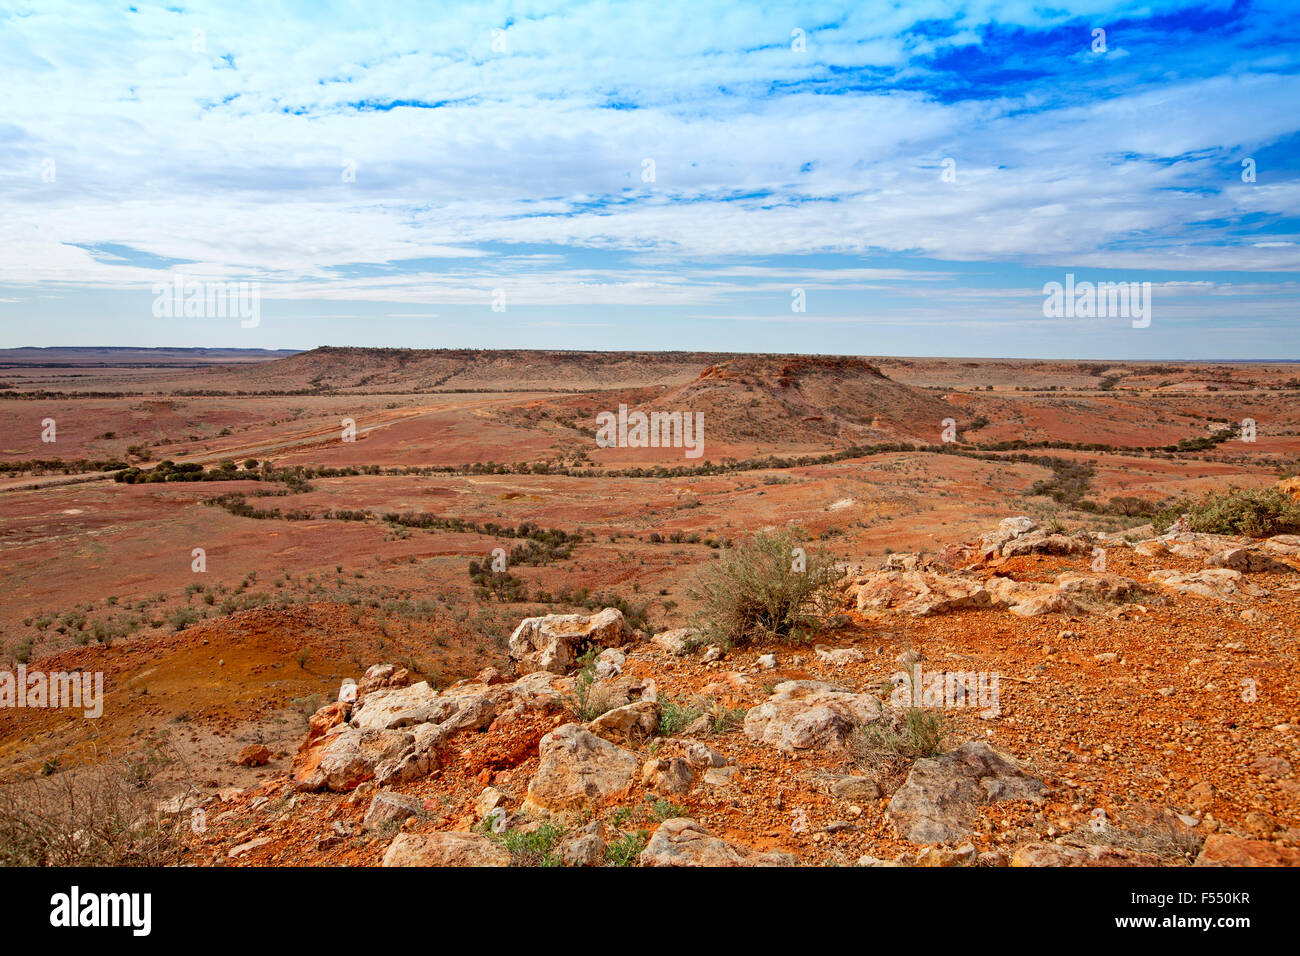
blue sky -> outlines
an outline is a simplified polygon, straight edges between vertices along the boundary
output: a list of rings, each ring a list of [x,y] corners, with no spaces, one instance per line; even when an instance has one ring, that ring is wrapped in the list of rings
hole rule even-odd
[[[1300,21],[1293,2],[998,3],[976,2],[744,4],[707,2],[101,4],[0,2],[0,210],[0,345],[545,347],[1102,358],[1300,358]],[[1152,324],[1134,329],[1127,318],[1044,318],[1043,286],[1072,272],[1078,280],[1152,283]],[[196,281],[260,283],[260,323],[248,329],[232,318],[155,318],[153,284],[179,274]]]

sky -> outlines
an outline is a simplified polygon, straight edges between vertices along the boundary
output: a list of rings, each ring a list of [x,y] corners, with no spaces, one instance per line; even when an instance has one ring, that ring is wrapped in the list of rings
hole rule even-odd
[[[0,3],[0,347],[82,345],[309,348],[321,345],[808,352],[843,354],[1135,359],[1300,359],[1300,19],[1294,2],[985,2],[981,0],[768,4],[698,0],[450,3]],[[1149,291],[1149,322],[1119,314],[1046,316],[1045,286],[1068,279]],[[189,290],[242,282],[256,319],[159,306],[176,281]]]

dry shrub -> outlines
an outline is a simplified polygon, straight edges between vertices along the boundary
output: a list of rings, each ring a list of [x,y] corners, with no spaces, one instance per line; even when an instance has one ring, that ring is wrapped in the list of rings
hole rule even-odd
[[[121,758],[12,783],[0,788],[0,866],[162,866],[180,863],[190,822],[186,814],[168,818],[157,813],[156,803],[166,795],[153,781],[159,765],[158,756],[153,754],[138,758]]]
[[[687,594],[699,602],[698,623],[704,641],[730,646],[791,640],[806,641],[832,612],[844,572],[836,566],[834,559],[822,549],[803,549],[803,569],[797,568],[796,549],[801,549],[801,539],[790,531],[759,535],[723,552],[718,560],[703,567]]]

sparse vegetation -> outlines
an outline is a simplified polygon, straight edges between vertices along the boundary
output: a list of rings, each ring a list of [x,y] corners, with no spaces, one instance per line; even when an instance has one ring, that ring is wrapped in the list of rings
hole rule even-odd
[[[843,574],[826,551],[802,548],[801,539],[792,532],[786,531],[770,534],[759,534],[734,548],[720,552],[720,560],[704,566],[688,593],[701,604],[697,623],[706,640],[729,646],[785,640],[807,640],[830,611],[834,594]]]
[[[1209,493],[1197,501],[1179,500],[1160,509],[1153,518],[1153,528],[1162,535],[1179,517],[1186,515],[1186,529],[1194,532],[1263,537],[1279,534],[1292,534],[1300,532],[1300,504],[1278,488],[1248,489],[1233,487],[1226,491]]]

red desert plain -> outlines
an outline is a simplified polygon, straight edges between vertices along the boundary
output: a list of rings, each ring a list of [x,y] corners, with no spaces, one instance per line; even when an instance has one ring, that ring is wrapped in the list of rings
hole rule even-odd
[[[577,865],[703,863],[1010,865],[1216,865],[1300,863],[1299,504],[1300,366],[1289,363],[1092,362],[733,354],[320,348],[296,354],[233,350],[68,348],[0,350],[0,652],[11,675],[102,674],[97,708],[0,707],[0,833],[14,862],[148,862],[244,865],[452,862]],[[81,835],[77,847],[31,834],[33,807]],[[80,830],[76,795],[121,810]]]

